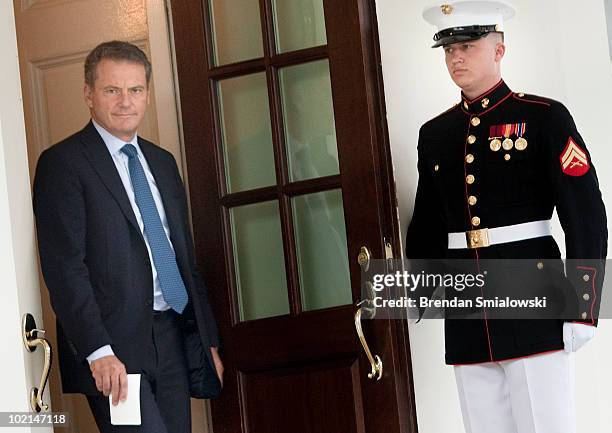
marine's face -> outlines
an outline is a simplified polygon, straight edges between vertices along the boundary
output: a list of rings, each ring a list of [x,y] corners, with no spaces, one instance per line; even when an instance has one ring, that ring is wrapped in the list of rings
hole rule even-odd
[[[85,84],[85,98],[93,119],[113,135],[127,142],[133,138],[144,116],[149,99],[149,92],[146,77],[145,67],[141,64],[124,61],[115,61],[103,58],[96,67],[96,79],[92,88]]]
[[[474,91],[496,79],[499,74],[499,64],[504,53],[505,48],[501,42],[496,43],[488,37],[484,37],[476,40],[451,44],[443,47],[444,51],[447,68],[452,79],[466,94],[474,93]]]

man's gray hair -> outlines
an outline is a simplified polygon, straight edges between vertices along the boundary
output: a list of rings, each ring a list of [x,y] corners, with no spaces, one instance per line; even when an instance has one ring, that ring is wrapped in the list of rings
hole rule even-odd
[[[145,53],[138,47],[128,42],[114,40],[102,43],[95,47],[88,55],[85,61],[84,68],[84,73],[85,83],[93,89],[96,78],[96,69],[98,64],[101,60],[106,59],[117,61],[123,61],[141,64],[145,69],[147,86],[149,85],[152,72],[152,66]]]

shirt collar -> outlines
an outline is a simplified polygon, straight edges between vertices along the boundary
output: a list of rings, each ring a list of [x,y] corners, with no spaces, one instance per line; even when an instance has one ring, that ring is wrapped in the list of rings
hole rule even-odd
[[[461,109],[468,114],[481,114],[492,109],[496,106],[503,100],[513,93],[502,79],[493,87],[474,99],[469,99],[462,93]]]
[[[95,128],[102,138],[109,152],[112,156],[120,152],[122,147],[129,143],[135,146],[138,152],[140,152],[138,144],[137,134],[129,141],[124,141],[120,139],[113,135],[100,125],[93,119],[91,119],[93,124]]]

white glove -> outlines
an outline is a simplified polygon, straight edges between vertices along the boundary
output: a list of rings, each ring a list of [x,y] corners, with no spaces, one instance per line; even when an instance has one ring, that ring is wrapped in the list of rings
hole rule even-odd
[[[572,322],[565,322],[563,326],[563,332],[564,350],[567,352],[575,352],[595,336],[595,328],[596,327],[580,323]]]

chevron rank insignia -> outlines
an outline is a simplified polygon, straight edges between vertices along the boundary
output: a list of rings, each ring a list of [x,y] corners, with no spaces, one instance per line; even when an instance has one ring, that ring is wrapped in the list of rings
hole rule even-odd
[[[588,172],[590,166],[586,152],[576,143],[571,136],[568,140],[567,144],[560,157],[560,161],[562,170],[566,175],[575,176],[581,176]]]

